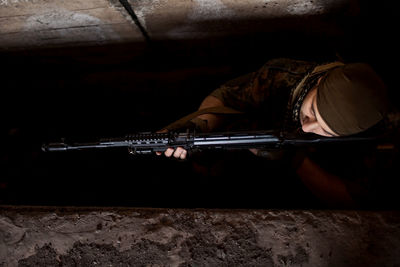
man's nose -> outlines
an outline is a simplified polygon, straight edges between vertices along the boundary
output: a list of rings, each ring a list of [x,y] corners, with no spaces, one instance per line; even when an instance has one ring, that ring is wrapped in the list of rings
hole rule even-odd
[[[312,118],[308,118],[305,122],[303,122],[302,128],[303,132],[313,132],[317,129],[319,125],[316,119]]]

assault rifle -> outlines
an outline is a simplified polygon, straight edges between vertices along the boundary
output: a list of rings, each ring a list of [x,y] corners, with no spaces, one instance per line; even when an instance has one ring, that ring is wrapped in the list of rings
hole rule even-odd
[[[208,133],[197,133],[193,131],[179,132],[157,133],[146,132],[129,135],[122,138],[110,138],[88,143],[73,143],[69,144],[64,142],[44,144],[41,150],[50,152],[55,151],[83,150],[92,149],[117,148],[127,148],[131,154],[150,154],[156,152],[163,152],[169,147],[175,148],[182,147],[188,151],[210,149],[248,149],[252,148],[268,150],[296,147],[315,146],[326,144],[371,142],[370,141],[377,140],[377,137],[354,136],[350,137],[324,137],[313,134],[284,134],[274,131],[238,132]]]

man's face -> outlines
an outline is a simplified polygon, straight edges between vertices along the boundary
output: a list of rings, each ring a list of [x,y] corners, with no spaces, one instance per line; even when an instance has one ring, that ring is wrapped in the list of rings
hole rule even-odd
[[[328,126],[322,118],[318,110],[316,102],[317,96],[317,85],[307,94],[304,100],[300,110],[300,120],[302,127],[302,131],[309,133],[314,133],[323,136],[332,137],[334,136],[339,136],[333,132]]]

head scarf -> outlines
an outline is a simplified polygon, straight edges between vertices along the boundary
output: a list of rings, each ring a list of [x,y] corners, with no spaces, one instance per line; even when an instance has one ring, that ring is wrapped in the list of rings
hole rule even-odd
[[[363,131],[371,127],[380,121],[385,115],[388,109],[388,102],[385,87],[383,82],[369,65],[362,63],[351,63],[328,71],[318,86],[316,103],[319,112],[322,118],[330,128],[337,134],[341,136],[355,134]]]

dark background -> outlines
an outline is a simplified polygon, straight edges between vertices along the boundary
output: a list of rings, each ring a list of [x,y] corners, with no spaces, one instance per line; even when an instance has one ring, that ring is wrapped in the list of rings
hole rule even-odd
[[[375,4],[364,2],[355,10],[338,10],[329,15],[259,22],[268,25],[266,32],[255,32],[198,40],[154,40],[150,38],[149,42],[90,47],[48,48],[1,52],[0,58],[3,68],[1,78],[1,113],[0,204],[25,205],[94,205],[117,206],[241,208],[323,208],[287,169],[282,169],[280,163],[271,163],[254,157],[247,151],[232,153],[217,152],[183,162],[154,156],[131,156],[124,150],[60,153],[42,153],[40,149],[43,142],[58,141],[62,136],[69,140],[95,140],[101,137],[119,137],[131,132],[155,131],[183,116],[196,110],[205,96],[226,81],[259,68],[269,59],[283,57],[323,62],[339,59],[349,62],[361,61],[370,63],[386,82],[393,104],[398,107],[397,68],[398,43],[396,39],[395,10],[386,0]],[[378,208],[397,208],[397,202],[387,206],[383,201]],[[206,170],[199,165],[215,166]]]

